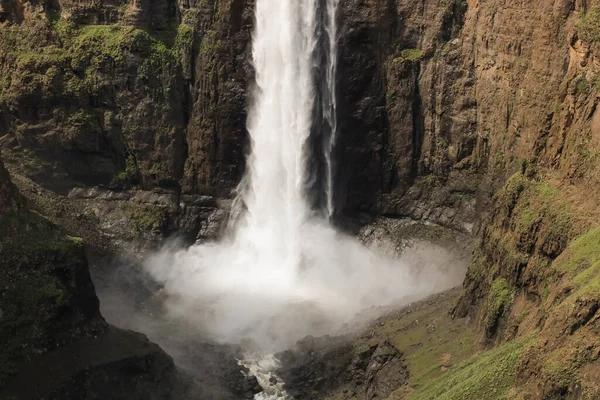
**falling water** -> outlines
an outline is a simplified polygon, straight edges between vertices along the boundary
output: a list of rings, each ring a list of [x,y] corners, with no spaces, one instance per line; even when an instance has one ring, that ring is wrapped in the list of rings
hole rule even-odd
[[[325,13],[326,19],[325,26],[326,40],[326,67],[325,65],[326,92],[323,96],[323,114],[325,122],[328,124],[330,131],[324,147],[324,154],[326,162],[326,208],[328,220],[332,218],[335,212],[334,199],[334,147],[336,143],[337,135],[337,112],[336,89],[337,63],[337,13],[339,0],[327,0]]]
[[[256,25],[253,40],[253,60],[256,73],[256,80],[248,124],[252,151],[249,157],[247,181],[241,195],[247,211],[241,223],[240,237],[251,241],[250,246],[266,246],[263,250],[279,253],[270,255],[283,261],[282,269],[298,266],[299,260],[298,231],[309,214],[305,197],[305,161],[304,145],[310,135],[311,119],[314,97],[311,58],[316,42],[314,34],[316,5],[314,0],[258,0],[256,6]]]

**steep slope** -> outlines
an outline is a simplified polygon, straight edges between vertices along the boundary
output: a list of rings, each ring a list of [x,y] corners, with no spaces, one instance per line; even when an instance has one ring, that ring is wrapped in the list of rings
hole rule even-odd
[[[533,398],[595,398],[599,397],[597,361],[599,352],[597,311],[600,292],[597,285],[598,202],[600,198],[598,170],[597,99],[595,54],[600,23],[600,4],[594,3],[585,8],[578,8],[566,3],[546,6],[555,23],[536,26],[536,31],[551,39],[546,42],[553,47],[556,40],[562,59],[562,69],[552,73],[547,69],[557,57],[551,57],[549,51],[529,67],[543,67],[545,84],[538,84],[534,94],[538,100],[528,107],[528,116],[512,122],[519,130],[518,140],[526,144],[520,171],[511,177],[495,197],[465,282],[465,291],[455,310],[456,315],[472,314],[476,319],[481,337],[486,343],[498,343],[536,333],[519,365],[518,393]]]
[[[339,142],[341,198],[347,214],[364,211],[431,220],[460,229],[479,231],[478,244],[454,316],[474,318],[474,334],[485,352],[440,377],[428,387],[396,394],[397,398],[503,398],[599,398],[598,384],[598,341],[597,230],[599,193],[597,115],[597,47],[600,36],[600,6],[599,2],[545,1],[534,3],[512,1],[466,2],[376,2],[347,2],[343,12],[342,57],[346,83],[340,87],[350,122]],[[499,386],[495,394],[486,393],[480,382]],[[352,398],[350,390],[339,398]],[[494,383],[492,376],[507,378]]]
[[[12,184],[2,163],[0,163],[0,203],[4,206],[0,215],[0,288],[0,338],[3,344],[0,354],[0,398],[95,398],[99,396],[114,398],[138,398],[151,395],[167,399],[173,390],[175,371],[171,358],[140,334],[120,330],[106,324],[99,311],[99,305],[89,273],[81,239],[63,235],[52,221],[27,208]]]

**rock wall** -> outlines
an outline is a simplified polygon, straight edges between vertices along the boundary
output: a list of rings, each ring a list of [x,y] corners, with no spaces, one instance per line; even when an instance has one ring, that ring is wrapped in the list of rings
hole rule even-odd
[[[467,231],[478,232],[478,244],[454,315],[475,317],[483,343],[489,346],[516,338],[523,340],[536,335],[519,367],[520,379],[515,392],[527,398],[597,398],[598,321],[597,240],[600,136],[596,135],[598,94],[598,44],[600,40],[600,3],[550,0],[534,3],[511,1],[343,2],[343,20],[341,62],[344,72],[340,93],[347,114],[338,149],[340,160],[340,201],[346,213],[366,212],[426,219]]]
[[[168,399],[174,388],[175,370],[172,359],[139,333],[121,331],[108,325],[100,315],[99,304],[89,272],[82,239],[64,235],[52,220],[27,209],[0,162],[0,287],[0,339],[3,344],[0,354],[0,398],[95,398],[100,391],[103,397],[121,399],[153,395]],[[100,390],[94,385],[99,380],[104,387]]]
[[[340,19],[338,95],[340,128],[336,150],[336,201],[341,216],[354,217],[363,213],[424,219],[471,233],[497,188],[526,161],[546,167],[556,167],[564,150],[573,152],[565,135],[574,131],[564,113],[573,113],[565,97],[575,100],[573,80],[589,67],[589,46],[577,41],[573,28],[585,4],[571,1],[548,1],[534,5],[456,0],[368,1],[345,0],[340,3]],[[2,66],[0,141],[9,164],[46,186],[65,194],[74,187],[100,186],[117,191],[133,187],[173,194],[175,214],[192,214],[192,237],[212,212],[179,208],[197,203],[197,196],[228,198],[243,174],[247,135],[245,127],[247,97],[253,73],[249,61],[253,1],[227,0],[194,2],[78,3],[63,2],[55,5],[5,1],[3,5]],[[577,83],[581,88],[594,86],[590,77]]]
[[[0,64],[4,77],[0,86],[0,145],[4,150],[4,158],[15,172],[32,179],[46,188],[65,196],[75,188],[97,188],[113,197],[132,197],[121,193],[132,190],[147,192],[141,201],[132,201],[135,207],[168,208],[170,218],[157,222],[159,234],[179,231],[192,242],[210,220],[222,218],[220,199],[227,199],[240,180],[244,170],[246,90],[251,73],[248,62],[252,1],[216,1],[182,2],[159,1],[82,3],[78,2],[38,3],[6,0],[1,7]],[[119,236],[121,232],[109,230],[109,234]],[[73,198],[82,197],[78,191]]]
[[[175,3],[156,1],[87,4],[65,2],[41,5],[25,2],[18,2],[19,15],[11,15],[9,5],[3,6],[5,22],[0,37],[2,41],[2,68],[6,75],[2,83],[0,136],[9,162],[26,155],[25,172],[47,186],[57,190],[84,185],[100,185],[119,188],[134,184],[146,189],[159,187],[197,194],[226,193],[237,184],[243,171],[246,78],[251,4],[237,0]]]
[[[101,186],[117,192],[131,187],[174,194],[176,214],[192,214],[191,237],[210,213],[178,207],[196,203],[195,196],[228,198],[243,174],[247,135],[245,127],[247,97],[252,75],[249,57],[253,1],[229,0],[172,3],[167,1],[40,4],[6,0],[3,6],[2,67],[0,141],[8,163],[46,187],[65,194],[75,187]],[[469,162],[476,140],[473,91],[457,89],[473,86],[473,61],[460,49],[467,5],[460,1],[366,2],[341,1],[339,72],[340,133],[337,149],[336,200],[341,215],[353,217],[362,212],[422,218],[469,231],[475,219],[471,214],[477,187]]]
[[[599,191],[598,162],[599,139],[596,134],[598,93],[597,82],[598,69],[596,60],[600,15],[600,3],[591,2],[547,1],[536,5],[516,4],[512,8],[475,7],[479,11],[472,16],[491,28],[473,35],[481,58],[476,64],[479,120],[477,126],[489,133],[488,181],[502,182],[507,175],[512,175],[494,197],[486,217],[465,283],[463,295],[455,310],[457,316],[470,314],[477,322],[482,341],[489,345],[518,338],[533,338],[519,368],[519,392],[526,398],[594,398],[598,396],[596,363],[598,358],[598,290],[596,265],[600,259],[596,251]]]
[[[552,121],[565,93],[571,51],[573,27],[582,7],[579,3],[550,1],[537,4],[511,2],[431,1],[404,1],[342,2],[341,73],[340,95],[343,113],[339,147],[339,201],[348,215],[361,211],[429,219],[439,223],[470,231],[478,216],[490,204],[491,196],[527,160],[548,165],[558,156],[544,146],[550,129],[557,130],[560,123]],[[535,156],[540,152],[544,153],[544,161]]]
[[[453,88],[461,78],[465,83],[471,78],[472,68],[463,69],[462,60],[453,50],[458,46],[458,37],[463,25],[466,4],[459,1],[379,1],[369,2],[347,1],[341,3],[340,19],[342,24],[340,44],[340,93],[341,125],[338,146],[338,202],[347,216],[362,212],[429,219],[459,227],[462,221],[454,221],[457,212],[468,211],[476,186],[454,171],[453,166],[471,154],[475,123],[466,104],[459,106],[463,101]],[[450,115],[455,108],[464,114],[460,120]],[[464,212],[461,219],[468,223],[474,219]]]

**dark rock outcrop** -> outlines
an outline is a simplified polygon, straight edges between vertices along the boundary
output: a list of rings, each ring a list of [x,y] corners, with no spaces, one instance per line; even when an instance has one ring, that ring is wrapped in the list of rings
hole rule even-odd
[[[295,348],[278,355],[281,365],[279,374],[285,382],[284,386],[287,393],[295,399],[323,399],[344,387],[344,398],[369,399],[385,399],[395,390],[405,384],[408,378],[408,370],[401,351],[387,340],[364,349],[354,347],[350,337],[331,337],[317,338],[309,337],[298,342]]]
[[[476,186],[461,177],[450,177],[452,166],[471,153],[462,142],[470,140],[459,136],[453,138],[453,131],[473,136],[472,128],[457,125],[448,113],[456,99],[451,93],[458,78],[468,78],[469,69],[462,69],[460,58],[449,54],[462,26],[467,5],[459,1],[439,1],[393,2],[383,0],[369,3],[350,1],[340,3],[340,121],[339,141],[337,145],[338,175],[337,203],[346,215],[355,215],[358,211],[430,220],[460,229],[469,230],[473,217],[469,212]],[[448,146],[459,150],[460,154],[446,155]]]
[[[0,215],[9,212],[17,210],[22,206],[24,200],[19,194],[17,189],[10,179],[9,174],[0,158]]]
[[[157,346],[150,343],[143,335],[119,330],[108,325],[100,315],[99,304],[89,272],[82,239],[64,235],[52,220],[26,208],[12,184],[6,171],[0,162],[0,203],[3,207],[0,217],[0,339],[3,344],[0,354],[0,398],[99,398],[168,398],[173,391],[176,373],[172,359]]]

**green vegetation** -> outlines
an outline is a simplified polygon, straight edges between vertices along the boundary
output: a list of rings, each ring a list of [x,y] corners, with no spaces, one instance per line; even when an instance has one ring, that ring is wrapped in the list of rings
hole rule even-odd
[[[387,320],[384,325],[377,327],[373,333],[376,338],[387,338],[394,346],[402,351],[410,372],[409,387],[415,389],[422,389],[429,386],[448,371],[452,371],[458,364],[472,356],[476,352],[475,335],[470,326],[466,325],[464,320],[449,318],[447,304],[443,301],[431,308],[417,309],[399,318]],[[405,390],[401,389],[390,398],[404,398]]]
[[[584,95],[588,93],[590,89],[591,86],[587,78],[586,73],[583,73],[583,74],[579,76],[575,83],[575,94],[578,96]]]
[[[194,42],[194,29],[190,26],[183,23],[178,26],[177,33],[175,40],[174,48],[181,54],[183,53],[190,52],[193,46]]]
[[[420,61],[424,55],[423,51],[419,49],[402,49],[400,53],[399,57],[394,58],[393,61],[395,63],[402,63],[404,62],[411,63]]]
[[[498,151],[498,152],[495,153],[495,165],[497,168],[501,168],[504,167],[505,163],[505,157],[503,152]]]
[[[410,396],[410,400],[452,400],[475,399],[504,399],[515,382],[517,367],[521,358],[526,340],[510,342],[496,348],[474,356],[458,365],[428,385],[417,390]]]
[[[493,333],[500,317],[504,315],[510,308],[512,304],[512,294],[505,279],[500,278],[495,280],[491,287],[488,297],[488,307],[486,317],[485,329],[488,334],[489,335]]]
[[[573,240],[566,250],[558,257],[554,264],[555,268],[559,271],[567,273],[572,276],[580,271],[600,262],[600,226],[590,230],[586,233]]]
[[[576,24],[577,33],[582,40],[588,43],[595,43],[600,41],[600,4],[596,4],[586,13],[582,14],[578,20]]]
[[[449,147],[449,142],[447,138],[440,136],[436,138],[436,144],[438,148],[444,148],[444,149]]]
[[[575,223],[575,218],[569,204],[561,200],[558,191],[550,184],[543,182],[539,183],[529,179],[520,172],[511,177],[503,189],[499,193],[497,199],[511,217],[510,227],[516,236],[510,236],[505,235],[507,248],[516,247],[519,242],[521,250],[527,249],[532,243],[527,240],[535,240],[535,227],[543,225],[543,229],[539,230],[539,235],[544,241],[556,243],[558,251],[565,246],[568,239],[572,236],[571,232]]]
[[[571,278],[571,284],[576,289],[571,298],[575,301],[585,298],[589,298],[596,299],[600,298],[600,227],[596,227],[572,241],[565,251],[558,257],[552,266],[560,273],[565,274]]]
[[[516,219],[516,224],[518,231],[523,232],[529,232],[536,221],[536,213],[527,205],[524,210],[520,213]]]
[[[126,159],[125,166],[125,170],[118,173],[115,179],[115,183],[119,184],[120,183],[133,182],[137,180],[138,175],[138,171],[134,156],[130,154]]]
[[[504,206],[510,208],[514,207],[515,204],[519,197],[521,193],[525,188],[525,180],[523,174],[517,173],[510,177],[504,187],[498,195]]]
[[[49,101],[58,96],[72,98],[85,98],[99,95],[113,83],[114,72],[128,68],[128,54],[137,54],[145,60],[138,72],[140,78],[147,78],[171,69],[179,63],[179,53],[184,47],[189,48],[193,43],[193,30],[185,25],[173,29],[171,44],[160,35],[130,26],[118,25],[76,25],[69,21],[61,18],[52,19],[41,14],[36,18],[28,18],[24,24],[5,27],[0,32],[0,44],[6,65],[14,66],[13,73],[4,75],[0,80],[0,103],[12,108],[17,106],[20,100],[36,94]]]
[[[144,204],[131,204],[127,206],[127,213],[133,225],[133,230],[135,234],[152,233],[160,231],[166,218],[166,212],[163,206]]]
[[[79,237],[75,237],[67,235],[66,238],[72,242],[76,245],[79,246],[83,246],[84,244],[84,239]]]

